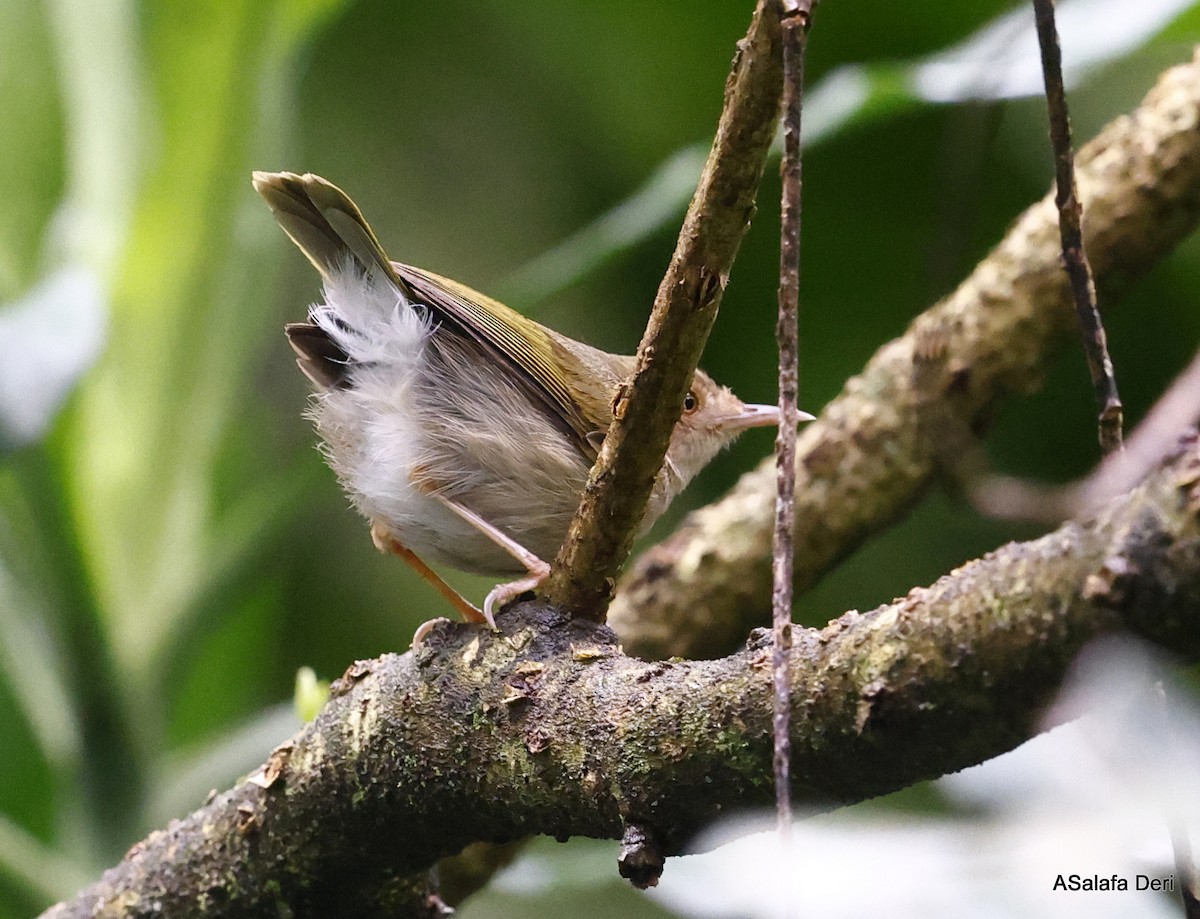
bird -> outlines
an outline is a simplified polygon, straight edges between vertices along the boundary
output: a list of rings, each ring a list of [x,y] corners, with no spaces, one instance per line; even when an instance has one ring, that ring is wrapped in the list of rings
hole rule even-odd
[[[307,320],[284,326],[299,367],[315,387],[307,413],[323,443],[322,450],[353,505],[367,518],[376,548],[402,558],[443,595],[468,622],[484,622],[496,629],[495,612],[544,580],[576,510],[588,476],[613,417],[613,396],[634,370],[635,357],[608,353],[559,333],[458,282],[423,269],[390,260],[354,201],[338,187],[314,174],[254,172],[252,182],[282,228],[321,274],[323,299],[309,308]],[[654,486],[641,527],[646,530],[696,474],[745,430],[779,423],[777,406],[747,404],[697,369]],[[523,576],[495,586],[479,609],[445,582],[426,560],[473,573]]]

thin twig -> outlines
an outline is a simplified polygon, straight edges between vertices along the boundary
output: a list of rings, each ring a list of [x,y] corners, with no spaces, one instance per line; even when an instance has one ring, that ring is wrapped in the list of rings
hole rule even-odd
[[[683,225],[672,260],[656,296],[650,321],[639,347],[634,375],[613,400],[614,419],[584,491],[583,499],[541,593],[547,600],[581,618],[602,621],[613,589],[615,575],[629,553],[686,394],[716,314],[732,263],[753,214],[756,196],[778,120],[782,79],[778,2],[759,0],[749,31],[739,45],[726,85],[724,107],[707,164]]]
[[[1061,66],[1061,55],[1056,28],[1053,0],[1033,0],[1043,68],[1051,139],[1055,157],[1056,192],[1064,265],[1070,280],[1084,347],[1098,408],[1098,434],[1102,452],[1106,454],[1119,450],[1122,445],[1123,412],[1102,321],[1097,306],[1093,273],[1084,248],[1081,226],[1082,209],[1077,196],[1069,117]]]
[[[790,791],[790,708],[791,688],[788,661],[791,644],[794,550],[796,433],[798,424],[798,305],[800,273],[801,197],[802,187],[800,137],[803,94],[804,55],[813,2],[785,0],[782,18],[784,154],[780,165],[782,182],[779,303],[777,334],[779,354],[779,400],[781,420],[776,439],[777,492],[773,549],[773,695],[774,773],[778,827],[785,846],[790,842],[792,821]]]

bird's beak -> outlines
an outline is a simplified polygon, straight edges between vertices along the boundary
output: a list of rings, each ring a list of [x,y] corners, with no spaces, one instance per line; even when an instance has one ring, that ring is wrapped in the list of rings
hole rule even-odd
[[[728,425],[733,430],[743,430],[753,428],[778,425],[781,417],[779,409],[777,405],[747,404],[738,414],[729,420]],[[798,411],[798,422],[805,422],[815,420],[815,416],[806,412]]]

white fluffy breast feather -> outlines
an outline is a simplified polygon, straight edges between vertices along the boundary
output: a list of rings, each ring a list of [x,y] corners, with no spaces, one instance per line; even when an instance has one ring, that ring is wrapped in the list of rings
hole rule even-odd
[[[438,326],[427,310],[408,302],[391,282],[368,278],[350,266],[326,280],[325,302],[310,310],[311,318],[350,358],[349,385],[317,393],[309,413],[324,443],[326,457],[355,506],[420,557],[472,571],[502,573],[523,571],[524,567],[482,533],[429,494],[430,489],[459,502],[537,553],[552,554],[561,542],[587,476],[588,463],[504,369],[472,362],[439,338]],[[496,418],[521,418],[521,434],[530,449],[518,458],[505,444],[494,422]],[[453,375],[457,390],[447,387],[446,374]]]
[[[397,287],[387,279],[364,275],[352,262],[326,278],[324,285],[325,303],[310,310],[311,317],[349,357],[356,364],[377,365],[388,368],[386,376],[404,375],[419,364],[423,346],[433,329],[427,310],[415,310]]]
[[[426,449],[425,439],[415,406],[422,385],[427,346],[435,325],[426,310],[416,309],[389,280],[366,276],[352,265],[325,279],[324,302],[310,310],[311,319],[347,354],[351,363],[351,386],[318,393],[310,413],[325,444],[325,454],[356,507],[369,519],[384,521],[402,532],[430,515],[429,499],[412,486],[412,471],[421,466]],[[457,519],[446,523],[454,530]]]

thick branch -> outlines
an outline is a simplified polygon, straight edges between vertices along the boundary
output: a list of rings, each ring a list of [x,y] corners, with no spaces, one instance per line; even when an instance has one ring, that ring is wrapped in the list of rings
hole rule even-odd
[[[739,44],[725,91],[725,103],[714,143],[684,223],[673,258],[657,294],[650,321],[638,351],[635,375],[614,400],[614,418],[578,509],[543,593],[555,605],[581,617],[603,621],[615,576],[628,555],[711,327],[735,256],[753,214],[755,197],[776,128],[782,82],[778,0],[760,0],[747,36]]]
[[[533,833],[620,838],[628,827],[653,838],[657,851],[677,854],[695,831],[731,808],[768,805],[771,800],[771,659],[765,632],[731,657],[713,661],[647,663],[622,655],[610,630],[525,603],[507,615],[505,635],[462,624],[439,626],[419,652],[356,664],[336,686],[336,695],[320,716],[247,781],[135,847],[123,862],[75,900],[51,910],[49,916],[220,916],[429,915],[411,879],[473,839],[504,840]],[[1200,657],[1200,448],[1194,436],[1168,466],[1089,525],[1072,523],[1039,540],[1010,545],[870,614],[848,613],[821,631],[798,632],[793,651],[793,793],[815,807],[856,801],[982,761],[1024,741],[1079,648],[1096,636],[1127,627],[1191,660]]]
[[[881,348],[868,365],[800,436],[797,467],[796,586],[801,591],[866,539],[905,512],[933,481],[944,446],[926,424],[929,406],[958,413],[961,430],[978,429],[998,398],[1038,388],[1051,351],[1074,326],[1071,295],[1061,267],[1056,209],[1050,196],[1028,210],[957,291],[916,319],[907,334]],[[766,463],[745,477],[724,500],[690,515],[671,538],[642,556],[625,577],[609,615],[625,646],[652,657],[713,655],[728,652],[752,626],[766,621],[770,584],[770,551],[774,485],[771,465]],[[1107,303],[1191,232],[1200,216],[1200,52],[1191,63],[1168,70],[1133,115],[1117,119],[1079,152],[1078,181],[1087,212],[1086,244]],[[943,357],[935,374],[925,373],[918,357],[933,341]]]

